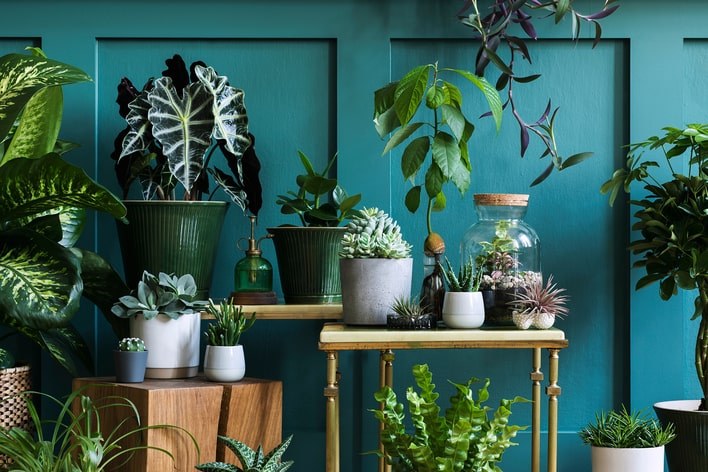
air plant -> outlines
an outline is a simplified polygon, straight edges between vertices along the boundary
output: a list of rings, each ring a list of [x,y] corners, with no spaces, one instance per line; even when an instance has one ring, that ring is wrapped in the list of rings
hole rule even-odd
[[[431,316],[430,307],[418,301],[417,297],[411,298],[405,297],[396,298],[390,309],[395,313],[387,316],[387,327],[394,329],[429,329],[435,326],[434,316]]]
[[[527,285],[515,293],[515,299],[511,302],[513,306],[512,320],[519,329],[527,329],[532,326],[538,329],[549,329],[554,323],[556,317],[562,318],[569,313],[566,304],[568,297],[564,295],[565,289],[556,287],[551,274],[544,286],[542,279],[534,279]]]

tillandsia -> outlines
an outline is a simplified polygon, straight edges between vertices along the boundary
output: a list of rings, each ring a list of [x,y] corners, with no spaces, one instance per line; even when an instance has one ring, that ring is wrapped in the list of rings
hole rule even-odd
[[[452,292],[472,292],[479,291],[483,273],[481,269],[475,267],[471,256],[461,265],[457,274],[449,260],[445,257],[446,267],[438,262],[444,278],[448,286],[448,290]]]
[[[561,318],[568,314],[568,309],[566,305],[568,298],[564,293],[566,289],[557,287],[550,275],[545,285],[540,278],[525,286],[514,293],[514,300],[512,301],[513,311],[512,317],[515,324],[522,329],[527,329],[532,326],[541,329],[546,329],[552,326],[556,317]]]
[[[616,0],[604,0],[602,8],[594,13],[584,14],[574,8],[574,0],[493,0],[481,10],[479,0],[465,0],[458,13],[461,22],[473,30],[473,37],[481,42],[475,60],[475,72],[477,76],[484,77],[490,64],[497,68],[500,73],[496,82],[496,89],[501,92],[506,91],[506,99],[502,108],[510,108],[513,116],[520,128],[520,155],[524,156],[529,146],[531,134],[536,136],[544,147],[540,159],[550,156],[551,162],[543,172],[532,182],[532,186],[538,184],[547,178],[554,169],[562,170],[579,163],[591,156],[592,152],[580,152],[564,158],[558,148],[554,125],[559,108],[553,108],[551,98],[538,119],[529,121],[523,118],[517,104],[519,94],[515,88],[517,84],[526,84],[541,78],[540,74],[520,76],[514,71],[518,61],[533,62],[525,38],[516,35],[515,25],[519,25],[526,36],[534,41],[538,39],[532,14],[539,11],[546,17],[552,17],[557,25],[567,16],[571,16],[572,40],[580,39],[582,23],[587,23],[596,29],[592,48],[600,42],[602,29],[599,21],[611,15],[619,6]],[[507,50],[506,61],[500,51],[503,47]]]
[[[417,298],[403,297],[396,297],[393,304],[390,309],[396,314],[405,320],[413,322],[417,321],[424,317],[429,316],[430,312],[429,307],[420,303]]]
[[[118,346],[118,351],[137,352],[145,351],[146,347],[143,340],[140,338],[134,337],[129,338],[124,338],[119,341]]]
[[[215,322],[208,326],[206,333],[208,344],[212,346],[234,346],[238,345],[241,334],[251,328],[255,322],[257,313],[253,312],[250,317],[246,317],[243,311],[243,307],[223,300],[218,306],[214,304],[213,300],[209,299],[209,303],[206,309],[207,313],[215,318]]]
[[[384,258],[397,259],[410,257],[411,245],[403,239],[400,226],[385,212],[377,208],[366,208],[355,213],[351,220],[346,227],[346,231],[343,237],[339,254],[341,258]]]

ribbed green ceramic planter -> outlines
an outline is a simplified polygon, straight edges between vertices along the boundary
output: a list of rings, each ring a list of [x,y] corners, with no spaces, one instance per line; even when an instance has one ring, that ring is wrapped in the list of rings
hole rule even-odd
[[[177,275],[192,274],[197,285],[199,298],[204,299],[208,296],[219,239],[228,206],[227,202],[191,201],[125,201],[129,224],[117,223],[119,239],[121,247],[126,281],[129,287],[136,287],[145,269],[156,275],[160,272],[171,273]]]
[[[666,456],[670,472],[703,472],[708,471],[708,412],[698,410],[700,400],[681,400],[679,401],[667,401],[654,404],[654,409],[660,422],[664,425],[670,422],[674,424],[677,436],[673,441],[666,445]]]
[[[311,304],[342,303],[338,252],[346,228],[338,227],[269,227],[268,232],[273,235],[273,239],[284,298],[286,303],[295,304]]]

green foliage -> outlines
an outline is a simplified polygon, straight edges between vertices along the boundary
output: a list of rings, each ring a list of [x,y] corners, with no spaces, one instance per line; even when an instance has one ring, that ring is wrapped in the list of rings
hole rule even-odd
[[[417,298],[403,297],[401,298],[396,298],[391,308],[392,311],[407,321],[415,322],[421,318],[430,315],[429,307],[421,305]]]
[[[501,220],[497,224],[495,231],[495,237],[490,241],[480,241],[481,250],[475,261],[476,266],[481,269],[483,274],[490,275],[495,272],[506,274],[512,271],[518,267],[518,261],[515,255],[517,251],[514,245],[514,241],[508,236],[509,222]]]
[[[356,211],[346,228],[346,232],[343,237],[339,257],[344,258],[382,258],[397,259],[410,257],[411,245],[402,238],[400,225],[387,214],[378,208],[366,208],[360,211]]]
[[[260,445],[255,452],[244,443],[222,435],[217,438],[226,445],[238,458],[243,469],[235,465],[222,462],[213,462],[197,465],[196,469],[203,472],[284,472],[290,468],[295,462],[291,461],[281,462],[282,456],[292,440],[292,435],[287,438],[270,452],[265,455]]]
[[[174,460],[173,454],[165,449],[148,445],[143,443],[147,430],[171,430],[187,436],[199,452],[199,448],[193,435],[181,427],[165,424],[145,426],[140,426],[140,417],[136,406],[128,399],[117,396],[107,397],[96,403],[89,397],[83,394],[85,387],[73,392],[63,401],[45,393],[28,391],[21,394],[28,406],[33,432],[16,427],[9,429],[0,428],[0,453],[12,460],[7,472],[99,472],[107,469],[118,470],[129,460],[136,451],[150,449],[165,453]],[[31,398],[32,395],[45,398],[60,411],[56,419],[42,420]],[[111,431],[102,431],[101,414],[102,410],[110,410],[112,415],[126,414]],[[126,447],[119,444],[134,437],[141,441],[137,445]]]
[[[296,176],[297,192],[288,191],[286,195],[279,195],[275,203],[281,205],[281,214],[297,214],[300,219],[302,226],[319,227],[325,227],[338,226],[343,220],[349,216],[361,199],[360,193],[349,197],[334,177],[329,179],[328,175],[337,157],[336,154],[331,158],[323,171],[316,172],[309,158],[303,152],[298,151],[299,158],[307,173]]]
[[[398,81],[392,82],[374,93],[374,121],[376,130],[381,138],[391,134],[384,148],[383,154],[408,141],[403,153],[401,167],[404,179],[410,179],[414,184],[405,197],[405,205],[414,214],[420,206],[421,189],[424,187],[428,200],[427,214],[428,222],[428,233],[432,232],[430,214],[434,207],[439,210],[444,209],[446,198],[443,191],[443,185],[451,181],[463,196],[470,186],[471,163],[469,157],[468,142],[475,128],[462,111],[462,91],[455,85],[439,76],[443,74],[457,74],[482,92],[486,99],[498,129],[501,123],[502,105],[498,91],[483,78],[463,70],[439,68],[437,63],[415,67]],[[422,105],[430,112],[430,120],[412,121]],[[416,177],[419,173],[424,175],[422,184],[416,184]],[[429,131],[420,137],[416,132],[422,128]]]
[[[444,278],[448,286],[448,290],[452,292],[474,292],[479,291],[480,284],[482,279],[483,271],[480,269],[476,270],[471,255],[466,262],[461,265],[458,273],[456,275],[455,271],[447,257],[445,259],[447,268],[438,261],[441,270]]]
[[[179,277],[174,275],[160,272],[157,277],[145,270],[136,290],[132,295],[122,295],[112,308],[112,313],[121,318],[130,318],[141,313],[147,321],[154,318],[159,314],[163,314],[172,319],[176,319],[182,315],[195,313],[195,309],[199,309],[206,306],[206,301],[196,300],[197,287],[192,274],[186,274]]]
[[[15,359],[11,352],[10,352],[5,349],[0,348],[0,369],[4,369],[11,368],[15,366]]]
[[[657,419],[644,417],[641,412],[628,412],[623,405],[621,411],[600,412],[595,414],[595,422],[587,425],[579,432],[580,437],[584,443],[597,447],[620,448],[651,448],[666,445],[675,438],[674,425],[670,424],[663,428]]]
[[[141,338],[124,338],[119,341],[118,346],[118,351],[140,352],[146,350],[144,342]]]
[[[406,393],[413,430],[412,434],[406,431],[405,420],[405,405],[399,402],[395,393],[390,387],[385,387],[374,394],[375,399],[383,404],[383,410],[371,410],[383,427],[381,438],[387,463],[392,464],[394,472],[417,472],[502,471],[496,464],[501,461],[504,451],[515,444],[511,441],[523,427],[509,424],[512,404],[529,401],[519,397],[510,400],[502,399],[499,406],[490,419],[488,415],[489,407],[483,404],[488,400],[489,379],[485,380],[482,387],[478,389],[476,400],[471,385],[480,380],[472,377],[466,384],[451,383],[456,389],[443,416],[437,402],[439,396],[432,381],[432,375],[427,365],[414,365],[412,374],[421,392],[417,392],[410,386]]]
[[[234,346],[238,345],[241,334],[250,328],[256,322],[256,314],[254,311],[248,319],[244,314],[242,306],[235,305],[224,301],[217,307],[210,298],[209,303],[206,309],[207,313],[214,317],[215,322],[208,326],[206,334],[208,340],[208,344],[214,346]]]
[[[646,195],[641,199],[634,199],[630,202],[639,208],[634,214],[636,221],[631,228],[641,236],[630,244],[630,249],[638,257],[633,266],[644,268],[646,274],[637,281],[636,289],[659,281],[659,293],[662,299],[667,300],[678,293],[678,289],[691,290],[697,289],[693,318],[701,318],[695,353],[697,375],[704,394],[704,403],[708,393],[708,344],[704,341],[708,332],[708,124],[691,124],[684,128],[665,127],[663,134],[629,146],[625,167],[616,170],[610,179],[602,185],[601,192],[610,194],[610,205],[614,202],[620,191],[629,192],[633,182],[642,184]],[[665,164],[670,172],[668,179],[662,181],[658,162],[644,157],[645,152],[652,153],[659,151],[663,155]]]
[[[83,229],[86,209],[103,211],[117,218],[124,218],[126,211],[119,199],[89,177],[83,170],[64,161],[60,154],[73,146],[58,140],[63,108],[61,85],[89,81],[90,77],[75,67],[45,58],[41,50],[32,48],[33,55],[10,54],[0,57],[0,323],[23,335],[46,350],[52,358],[74,375],[78,374],[75,358],[91,369],[91,359],[85,342],[71,324],[83,294],[96,303],[109,320],[115,317],[108,315],[110,304],[106,300],[120,295],[126,286],[108,263],[94,253],[74,247]],[[111,323],[119,336],[128,330],[126,325]]]

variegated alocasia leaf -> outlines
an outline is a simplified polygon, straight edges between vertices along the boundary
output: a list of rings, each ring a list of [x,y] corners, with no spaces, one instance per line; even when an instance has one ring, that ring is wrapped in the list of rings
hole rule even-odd
[[[21,110],[30,99],[35,92],[46,86],[61,85],[92,80],[87,74],[78,68],[56,61],[32,55],[8,54],[0,58],[0,140],[7,136]]]
[[[23,229],[0,232],[0,313],[11,320],[13,325],[21,325],[36,329],[49,329],[65,326],[79,307],[79,301],[83,288],[80,269],[80,256],[39,234]]]
[[[151,141],[151,124],[148,118],[148,114],[150,107],[147,97],[149,93],[145,91],[128,104],[129,112],[125,119],[131,129],[124,138],[122,143],[122,147],[119,160],[134,153],[143,151],[147,148]]]
[[[203,169],[205,155],[211,143],[211,138],[214,126],[214,118],[212,110],[213,97],[201,82],[193,83],[183,89],[183,95],[179,96],[169,77],[163,77],[155,81],[154,88],[147,96],[151,106],[147,117],[152,124],[153,138],[161,144],[163,153],[167,158],[169,167],[172,173],[181,183],[189,194],[191,193],[194,183]]]
[[[58,155],[50,154],[38,159],[14,159],[0,167],[0,225],[21,218],[41,214],[60,206],[70,206],[95,209],[106,212],[119,219],[125,218],[126,210],[122,202],[105,188],[94,181],[81,169],[62,160]]]
[[[227,77],[217,75],[212,67],[195,66],[195,74],[199,80],[214,97],[213,107],[214,121],[214,128],[213,137],[218,140],[225,140],[225,145],[228,151],[240,158],[250,144],[248,133],[248,119],[244,103],[244,92],[229,85]]]

